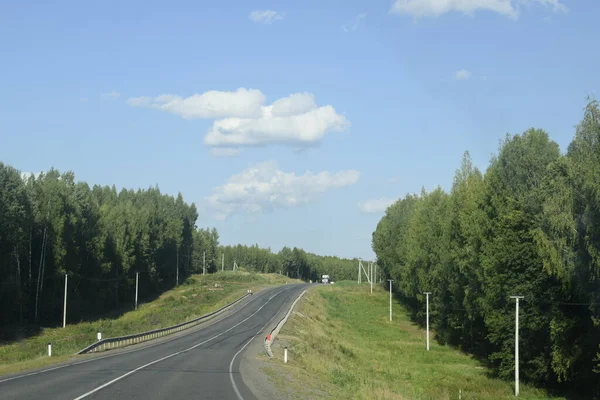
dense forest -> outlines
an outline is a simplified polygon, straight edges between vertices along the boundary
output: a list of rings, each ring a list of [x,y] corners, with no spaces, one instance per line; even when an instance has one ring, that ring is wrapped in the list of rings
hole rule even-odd
[[[73,172],[61,173],[54,169],[36,176],[25,176],[13,167],[0,163],[0,305],[0,339],[10,338],[18,329],[61,324],[65,279],[68,275],[68,322],[97,317],[133,307],[136,272],[139,277],[139,298],[147,301],[186,279],[191,273],[212,273],[224,268],[231,271],[234,261],[241,270],[263,272],[276,272],[304,280],[315,279],[322,273],[330,273],[336,280],[356,277],[357,261],[313,255],[297,248],[283,248],[278,254],[255,246],[220,246],[217,229],[197,229],[198,213],[194,204],[187,204],[180,194],[176,197],[161,193],[158,187],[137,191],[89,185],[83,182],[76,182]]]
[[[484,173],[473,166],[466,152],[449,193],[440,188],[406,196],[389,207],[377,226],[372,242],[378,263],[388,277],[394,281],[393,290],[407,306],[416,322],[423,323],[425,319],[425,291],[430,291],[430,319],[439,342],[458,346],[486,361],[499,376],[509,379],[514,375],[515,302],[510,295],[524,296],[520,303],[520,378],[563,393],[578,393],[585,398],[600,397],[600,111],[596,100],[586,106],[583,119],[576,128],[575,135],[564,155],[544,130],[532,129],[517,135],[507,135]]]

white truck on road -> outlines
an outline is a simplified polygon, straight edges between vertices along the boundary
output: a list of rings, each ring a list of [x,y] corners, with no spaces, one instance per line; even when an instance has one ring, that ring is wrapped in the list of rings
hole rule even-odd
[[[322,283],[327,284],[332,282],[331,277],[330,279],[329,275],[322,275]]]

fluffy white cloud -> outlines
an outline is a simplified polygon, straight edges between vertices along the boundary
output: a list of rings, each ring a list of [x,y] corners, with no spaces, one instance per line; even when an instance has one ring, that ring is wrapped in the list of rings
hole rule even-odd
[[[471,72],[465,69],[461,69],[455,72],[454,80],[468,80],[471,76]]]
[[[333,173],[326,171],[315,173],[307,171],[302,175],[280,171],[275,161],[269,161],[254,165],[237,174],[230,177],[225,184],[214,189],[212,195],[206,198],[208,207],[214,211],[218,219],[225,219],[234,213],[257,214],[270,211],[277,208],[287,208],[307,203],[322,193],[334,188],[339,188],[355,184],[360,176],[360,172],[353,170],[340,171]]]
[[[473,14],[479,10],[485,10],[495,12],[513,18],[518,18],[520,8],[525,6],[538,5],[544,6],[552,8],[554,12],[566,12],[567,8],[557,0],[395,0],[391,8],[391,12],[401,14],[408,14],[417,17],[438,16],[450,12],[460,12],[469,15]]]
[[[310,145],[320,141],[327,132],[334,131],[344,131],[349,124],[345,117],[338,114],[332,106],[324,106],[313,109],[301,114],[284,116],[274,116],[267,106],[262,117],[254,119],[244,118],[231,118],[215,121],[211,129],[205,137],[204,142],[210,146],[258,146],[268,144]]]
[[[370,199],[366,201],[359,203],[358,206],[363,212],[370,213],[381,213],[385,211],[389,206],[393,204],[396,200],[387,198],[379,198],[377,199]]]
[[[112,92],[104,93],[103,92],[102,97],[109,98],[111,98],[116,99],[120,97],[120,93],[115,91],[110,91]]]
[[[212,147],[225,147],[229,149],[220,153],[232,155],[233,149],[245,146],[257,146],[269,144],[286,144],[300,147],[312,145],[320,141],[326,133],[343,131],[349,127],[349,123],[345,117],[337,113],[331,105],[317,106],[311,93],[295,93],[275,101],[269,105],[265,105],[265,96],[258,90],[241,88],[234,92],[210,91],[185,98],[175,95],[164,94],[156,97],[138,97],[129,99],[128,104],[134,107],[149,107],[176,114],[184,118],[221,118],[214,121],[211,128],[204,138],[204,143]]]
[[[165,94],[153,98],[144,96],[128,99],[128,105],[135,107],[144,107],[153,108],[173,113],[187,119],[202,118],[209,118],[230,117],[234,116],[247,118],[260,116],[262,113],[262,106],[266,98],[259,90],[240,88],[233,92],[211,90],[201,94],[195,94],[186,98],[177,95]]]
[[[253,10],[249,15],[249,19],[256,23],[262,23],[269,24],[276,20],[280,20],[284,18],[284,13],[278,12],[271,10]]]

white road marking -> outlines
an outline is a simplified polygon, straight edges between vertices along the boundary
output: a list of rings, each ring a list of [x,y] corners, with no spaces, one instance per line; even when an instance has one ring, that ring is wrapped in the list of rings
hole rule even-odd
[[[249,319],[255,315],[263,308],[276,296],[284,291],[285,289],[270,297],[261,307],[252,314],[243,320],[228,329],[213,337],[197,344],[187,349],[176,352],[164,357],[146,364],[122,375],[90,391],[74,399],[75,400],[80,400],[85,398],[105,388],[118,381],[119,381],[132,374],[147,367],[177,355],[187,352],[196,348],[202,345],[219,337],[235,328],[245,322]]]
[[[198,331],[188,331],[190,332],[183,331],[185,334],[170,338],[165,340],[127,351],[121,352],[100,357],[96,357],[86,360],[58,366],[43,370],[16,376],[0,380],[0,384],[6,382],[22,378],[40,374],[63,368],[79,365],[112,357],[129,354],[135,352],[143,350],[170,342],[197,332]],[[257,298],[252,298],[250,301],[224,318],[214,321],[200,329],[204,329],[226,319],[240,311]]]
[[[244,400],[235,383],[233,376],[233,372],[232,370],[235,359],[256,337],[258,335],[263,331],[279,313],[284,306],[286,304],[284,303],[268,322],[240,349],[233,357],[230,363],[229,370],[230,379],[234,390],[239,400]]]

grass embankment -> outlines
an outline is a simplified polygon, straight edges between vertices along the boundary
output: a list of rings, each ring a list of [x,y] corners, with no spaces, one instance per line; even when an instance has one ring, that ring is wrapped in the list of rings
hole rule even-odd
[[[245,294],[248,288],[255,292],[264,286],[301,282],[281,275],[271,274],[253,274],[241,271],[227,271],[204,275],[193,275],[177,287],[164,293],[158,299],[146,304],[138,304],[138,310],[127,312],[115,319],[99,319],[95,321],[69,324],[64,328],[46,328],[38,335],[15,342],[0,343],[0,375],[17,372],[27,369],[40,367],[65,360],[96,340],[97,332],[101,332],[103,338],[121,336],[166,327],[190,320],[215,310]],[[52,345],[52,357],[47,357],[47,345],[50,341]]]
[[[514,383],[489,377],[489,373],[479,362],[449,346],[441,346],[432,339],[430,343],[430,352],[426,352],[426,336],[424,330],[413,324],[400,304],[393,302],[393,322],[389,321],[389,293],[379,288],[371,294],[367,284],[359,287],[356,283],[344,282],[336,285],[323,285],[308,292],[306,297],[300,302],[278,337],[279,343],[275,348],[276,354],[281,355],[281,346],[288,345],[289,364],[283,364],[278,356],[277,367],[267,367],[266,372],[289,398],[376,399],[459,399],[459,389],[463,399],[514,399]],[[519,399],[542,399],[549,398],[544,391],[521,384]]]

